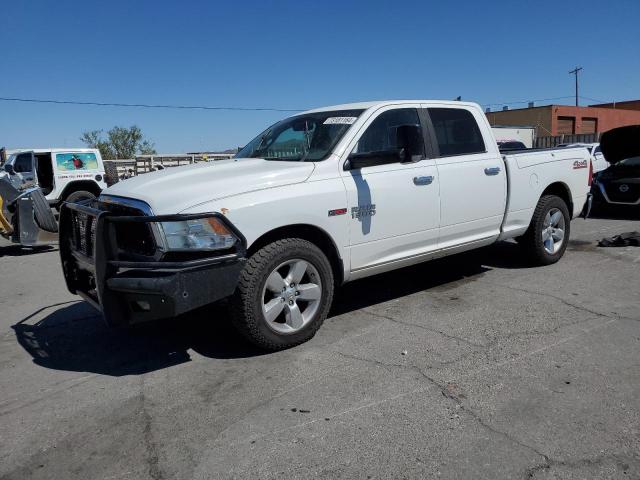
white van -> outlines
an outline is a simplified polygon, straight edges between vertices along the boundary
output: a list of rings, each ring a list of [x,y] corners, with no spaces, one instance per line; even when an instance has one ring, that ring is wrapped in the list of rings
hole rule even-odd
[[[23,149],[5,150],[3,157],[7,157],[3,167],[5,172],[9,175],[10,182],[17,188],[22,190],[32,186],[39,186],[43,192],[50,205],[57,207],[64,201],[75,202],[84,199],[97,197],[103,189],[107,188],[104,165],[99,150],[86,148],[50,148],[48,149]]]

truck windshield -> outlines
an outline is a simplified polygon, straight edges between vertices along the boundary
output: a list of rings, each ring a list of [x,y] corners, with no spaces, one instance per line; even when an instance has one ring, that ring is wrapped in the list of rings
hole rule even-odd
[[[333,110],[296,116],[280,121],[267,129],[250,142],[236,154],[236,158],[262,158],[268,160],[295,161],[317,161],[325,159],[350,127],[364,110]]]

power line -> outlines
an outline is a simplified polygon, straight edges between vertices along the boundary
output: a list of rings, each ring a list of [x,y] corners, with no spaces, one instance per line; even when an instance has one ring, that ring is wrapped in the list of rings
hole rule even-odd
[[[213,106],[189,105],[174,105],[152,104],[139,104],[119,103],[97,102],[63,100],[43,99],[22,98],[10,97],[0,97],[0,101],[35,103],[58,104],[72,105],[95,106],[124,107],[142,108],[169,109],[203,110],[226,111],[262,111],[285,112],[299,112],[304,110],[298,109],[273,108],[267,107],[235,107]]]
[[[120,107],[131,108],[172,109],[193,110],[228,111],[260,111],[285,112],[300,112],[304,109],[295,109],[264,107],[238,107],[191,105],[145,104],[130,103],[98,102],[46,99],[41,99],[10,97],[0,97],[0,101],[30,103],[93,106]],[[573,98],[575,96],[561,96],[539,99],[534,99],[511,101],[498,102],[481,104],[482,107],[489,107],[506,105],[527,104],[530,102],[543,102]],[[604,103],[604,101],[583,96],[579,97],[584,99]]]
[[[532,99],[516,101],[512,101],[498,102],[485,104],[481,104],[482,107],[488,107],[505,105],[522,104],[526,104],[530,102],[542,102],[572,98],[575,96],[571,95],[569,96],[553,97],[549,98],[539,99]]]
[[[589,97],[583,96],[581,94],[580,98],[591,101],[594,101],[600,103],[615,103],[611,101],[597,99]]]

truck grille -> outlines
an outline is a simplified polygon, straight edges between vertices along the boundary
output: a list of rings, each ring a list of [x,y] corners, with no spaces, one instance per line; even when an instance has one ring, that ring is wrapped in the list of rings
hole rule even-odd
[[[78,211],[73,211],[71,216],[72,234],[72,243],[73,249],[93,259],[94,253],[93,249],[95,242],[95,225],[96,227],[95,217],[89,215]]]

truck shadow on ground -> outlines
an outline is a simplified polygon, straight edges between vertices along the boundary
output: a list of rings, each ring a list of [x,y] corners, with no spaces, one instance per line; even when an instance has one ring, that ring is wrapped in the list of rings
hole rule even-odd
[[[53,246],[45,245],[47,246],[27,247],[23,247],[19,245],[12,245],[8,246],[0,246],[0,258],[5,257],[3,256],[12,257],[35,255],[40,253],[51,252],[57,250],[57,246]]]
[[[113,376],[137,375],[166,368],[190,361],[190,349],[205,357],[221,359],[256,357],[267,354],[248,343],[235,331],[229,321],[227,306],[222,303],[172,319],[152,323],[125,330],[115,330],[107,327],[95,310],[83,301],[72,301],[46,307],[37,311],[13,325],[18,343],[32,356],[34,363],[45,368],[60,370],[90,372]],[[493,267],[504,268],[521,268],[526,266],[520,259],[519,249],[516,244],[502,243],[496,246],[394,271],[348,284],[338,289],[330,318],[421,291],[435,289],[446,291],[479,278]],[[331,328],[330,321],[322,328]]]

